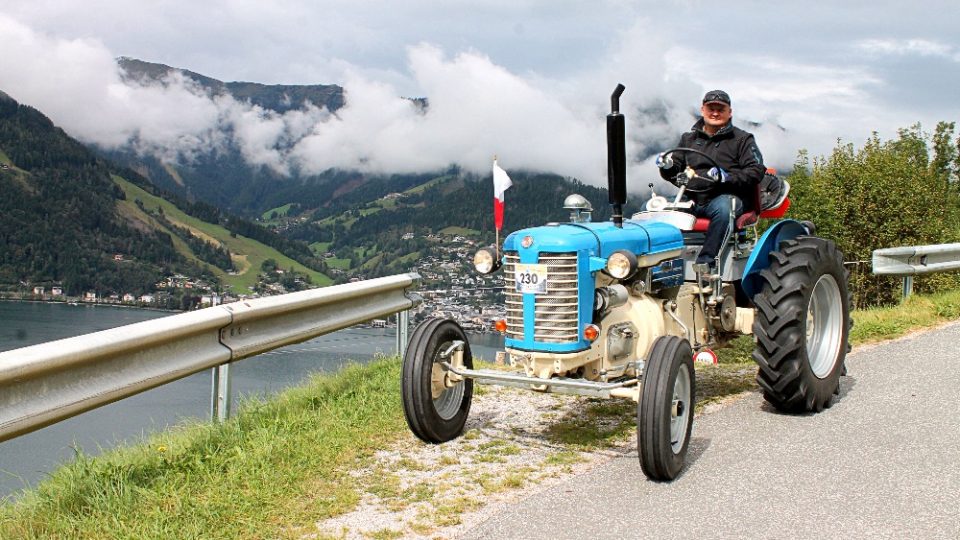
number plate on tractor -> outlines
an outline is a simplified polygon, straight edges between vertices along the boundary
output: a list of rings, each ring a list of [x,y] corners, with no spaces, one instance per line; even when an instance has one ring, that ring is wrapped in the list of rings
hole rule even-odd
[[[516,264],[515,279],[516,291],[522,293],[545,294],[547,291],[548,273],[546,264]]]

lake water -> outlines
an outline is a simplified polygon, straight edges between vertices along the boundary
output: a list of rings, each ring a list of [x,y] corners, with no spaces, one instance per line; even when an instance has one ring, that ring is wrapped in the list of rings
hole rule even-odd
[[[205,371],[94,410],[0,444],[0,498],[4,498],[38,482],[59,465],[72,459],[77,448],[88,454],[96,454],[126,441],[133,442],[148,434],[189,419],[210,419],[211,372]],[[304,381],[311,373],[335,371],[347,363],[365,363],[379,353],[395,355],[395,329],[349,328],[231,364],[234,407],[244,396],[268,395]],[[0,302],[0,352],[171,315],[166,312],[103,306],[41,303]],[[492,361],[496,350],[502,350],[503,338],[497,334],[470,335],[471,347],[475,355]]]

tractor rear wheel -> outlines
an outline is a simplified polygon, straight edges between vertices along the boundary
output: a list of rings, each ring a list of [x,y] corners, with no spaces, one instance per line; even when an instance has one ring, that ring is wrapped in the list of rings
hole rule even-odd
[[[810,236],[783,241],[778,250],[769,254],[771,266],[760,273],[764,283],[760,292],[755,296],[756,316],[753,329],[757,341],[753,357],[759,367],[757,379],[766,400],[779,410],[786,412],[818,412],[832,405],[834,396],[839,393],[839,379],[844,368],[845,354],[849,350],[850,306],[847,284],[848,277],[843,265],[843,255],[832,241]]]
[[[473,382],[470,378],[452,384],[448,384],[447,372],[440,364],[445,361],[452,362],[452,358],[442,358],[442,354],[450,349],[456,340],[462,342],[463,365],[472,370],[472,356],[466,336],[459,324],[452,320],[435,318],[424,321],[414,330],[404,356],[401,375],[401,385],[402,403],[406,420],[412,432],[423,441],[434,444],[446,442],[459,436],[462,432],[472,403]]]
[[[641,393],[637,411],[638,454],[642,469],[647,477],[656,481],[667,481],[675,479],[682,469],[689,444],[694,413],[695,377],[691,348],[687,340],[674,336],[661,336],[655,340],[644,366]]]

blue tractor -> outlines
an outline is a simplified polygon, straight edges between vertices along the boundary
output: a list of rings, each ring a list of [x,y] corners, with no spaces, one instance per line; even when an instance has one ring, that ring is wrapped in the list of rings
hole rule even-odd
[[[832,241],[814,236],[813,224],[782,218],[758,236],[756,224],[759,217],[781,217],[790,200],[779,196],[768,209],[754,208],[731,225],[734,232],[723,244],[714,271],[694,263],[707,224],[684,212],[683,194],[691,180],[712,181],[701,171],[685,170],[674,181],[681,188],[672,201],[654,194],[644,210],[624,220],[621,208],[626,201],[624,117],[619,111],[620,84],[612,95],[612,112],[607,118],[609,193],[614,215],[610,222],[591,222],[589,202],[575,194],[564,203],[571,211],[570,221],[519,230],[507,236],[501,249],[480,249],[474,257],[475,268],[484,275],[503,269],[506,319],[498,322],[505,335],[505,356],[515,372],[474,369],[469,342],[462,328],[451,319],[428,319],[414,329],[403,361],[401,388],[406,421],[416,437],[430,443],[443,443],[461,435],[469,412],[474,383],[514,386],[534,391],[565,393],[606,398],[630,398],[637,403],[638,456],[643,472],[654,481],[671,481],[681,472],[691,436],[696,384],[694,361],[717,361],[713,350],[738,335],[753,334],[756,346],[753,357],[759,365],[757,380],[767,402],[785,412],[818,412],[833,404],[849,347],[850,305],[843,256]],[[666,153],[698,152],[687,148],[673,148]]]

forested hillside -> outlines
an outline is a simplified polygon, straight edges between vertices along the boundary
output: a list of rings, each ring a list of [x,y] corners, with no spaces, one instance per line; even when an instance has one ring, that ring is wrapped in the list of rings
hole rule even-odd
[[[115,202],[125,196],[111,179],[109,166],[67,135],[36,110],[19,104],[4,94],[0,94],[0,212],[0,283],[9,286],[24,283],[60,283],[68,294],[78,295],[87,290],[143,292],[167,272],[177,268],[200,274],[200,269],[190,268],[174,248],[169,235],[132,227],[119,218],[115,211]],[[113,260],[117,254],[125,256],[123,261]]]
[[[19,104],[0,91],[0,241],[0,290],[31,290],[32,286],[61,287],[66,295],[75,297],[91,290],[99,295],[128,294],[135,296],[153,291],[162,279],[178,273],[218,290],[225,285],[234,285],[234,294],[247,294],[260,287],[259,282],[270,278],[260,274],[262,264],[268,260],[297,278],[297,286],[329,284],[322,261],[315,259],[306,244],[285,238],[254,223],[224,213],[209,204],[188,201],[159,190],[134,171],[119,167],[97,156],[62,131],[36,109]]]

